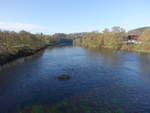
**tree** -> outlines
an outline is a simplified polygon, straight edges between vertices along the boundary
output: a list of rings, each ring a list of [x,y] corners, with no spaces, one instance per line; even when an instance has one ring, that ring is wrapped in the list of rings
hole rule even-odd
[[[147,29],[143,32],[139,38],[139,40],[144,41],[150,41],[150,28]]]
[[[106,33],[110,32],[108,28],[105,28],[102,32],[102,33]]]
[[[125,29],[122,28],[118,26],[114,26],[113,28],[112,26],[112,32],[125,32]]]

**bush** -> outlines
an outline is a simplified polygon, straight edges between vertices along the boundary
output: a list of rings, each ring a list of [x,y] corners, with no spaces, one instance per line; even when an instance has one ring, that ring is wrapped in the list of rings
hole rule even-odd
[[[33,52],[38,50],[53,41],[51,37],[52,36],[40,34],[34,34],[24,31],[20,31],[19,33],[12,31],[0,31],[0,57],[1,55],[0,60],[0,65],[4,63],[9,59],[13,59],[12,57],[16,56],[20,56],[22,53],[22,56],[24,56],[23,54],[33,53]]]
[[[74,43],[76,45],[87,47],[94,48],[100,48],[102,47],[107,48],[111,48],[118,49],[122,48],[122,47],[124,43],[124,41],[128,40],[127,39],[127,35],[122,28],[115,27],[115,29],[114,27],[112,32],[111,32],[108,30],[104,30],[103,33],[90,33],[86,35],[85,35],[82,37],[77,38]]]

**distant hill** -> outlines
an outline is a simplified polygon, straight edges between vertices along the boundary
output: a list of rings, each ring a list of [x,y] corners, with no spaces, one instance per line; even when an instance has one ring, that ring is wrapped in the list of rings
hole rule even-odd
[[[128,34],[137,35],[141,35],[144,31],[145,30],[149,28],[150,28],[150,25],[149,27],[145,27],[134,29],[129,31]]]

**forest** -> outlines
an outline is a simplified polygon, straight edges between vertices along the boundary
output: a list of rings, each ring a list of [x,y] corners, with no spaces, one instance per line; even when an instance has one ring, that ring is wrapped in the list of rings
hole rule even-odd
[[[49,35],[45,35],[41,33],[42,34],[33,34],[29,32],[23,31],[18,32],[10,31],[0,31],[0,65],[2,65],[8,62],[17,58],[30,55],[41,49],[46,47],[46,46],[51,44],[52,43],[56,41],[53,37]]]
[[[131,31],[127,32],[122,28],[120,27],[113,27],[111,30],[107,29],[105,29],[101,32],[92,32],[82,36],[79,36],[79,37],[75,39],[74,44],[75,45],[84,47],[89,48],[105,48],[121,50],[132,51],[139,52],[150,53],[150,28],[146,28],[141,32],[138,28],[138,39],[136,41],[142,42],[139,44],[132,44],[128,43],[128,37],[130,34],[134,34],[132,32],[136,33],[134,31],[130,32]],[[134,35],[136,35],[135,33]]]

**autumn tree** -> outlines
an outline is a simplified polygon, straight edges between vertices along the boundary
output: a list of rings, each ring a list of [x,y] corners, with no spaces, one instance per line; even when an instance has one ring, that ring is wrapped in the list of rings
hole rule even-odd
[[[144,41],[150,41],[150,28],[148,29],[146,29],[141,35],[139,39],[139,40]]]

